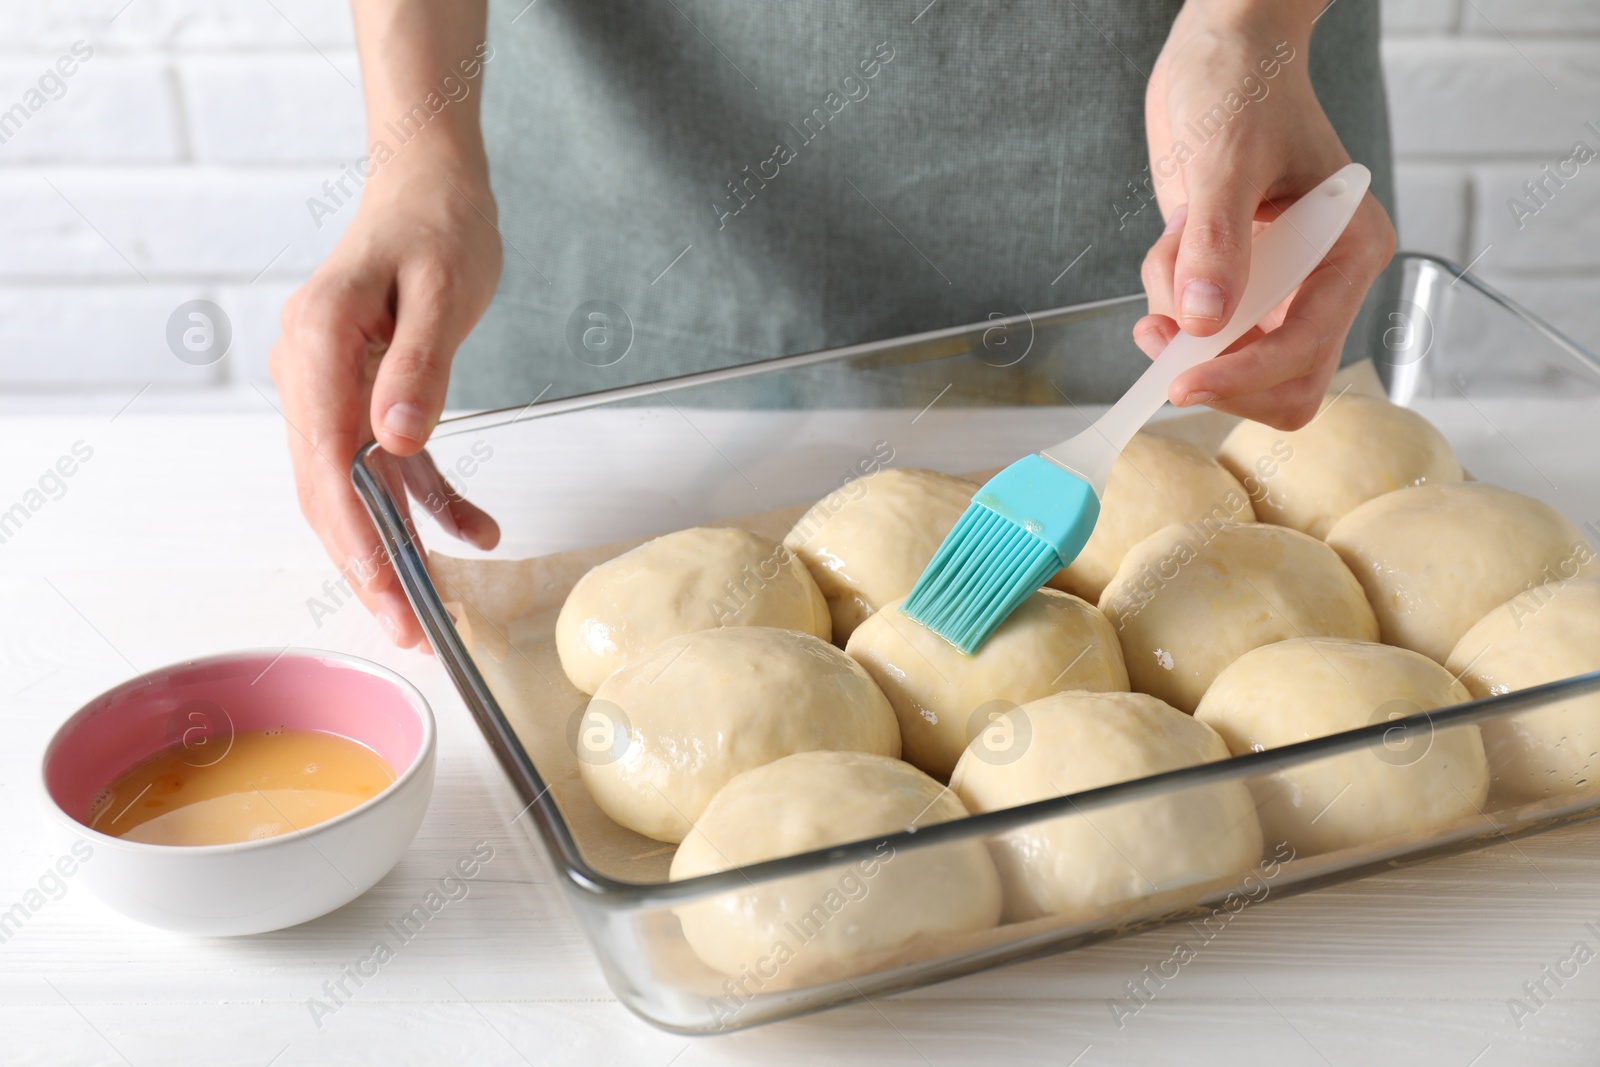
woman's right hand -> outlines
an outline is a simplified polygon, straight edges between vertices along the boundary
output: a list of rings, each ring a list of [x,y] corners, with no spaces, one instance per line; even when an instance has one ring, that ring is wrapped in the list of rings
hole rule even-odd
[[[454,352],[488,306],[501,270],[501,243],[495,226],[496,210],[484,167],[441,162],[428,144],[403,146],[399,155],[378,166],[364,188],[360,208],[333,252],[281,310],[282,335],[271,353],[271,374],[278,387],[301,510],[338,568],[398,646],[410,648],[424,637],[349,476],[356,450],[375,437],[392,458],[382,461],[391,492],[405,509],[408,487],[446,530],[481,548],[493,547],[500,535],[494,520],[452,491],[423,449],[442,411]]]

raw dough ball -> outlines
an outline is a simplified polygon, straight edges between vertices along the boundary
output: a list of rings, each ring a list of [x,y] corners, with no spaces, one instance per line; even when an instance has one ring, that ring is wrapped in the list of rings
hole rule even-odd
[[[1356,579],[1327,545],[1295,530],[1264,524],[1233,524],[1212,532],[1181,524],[1165,528],[1133,547],[1102,596],[1100,606],[1117,630],[1133,687],[1190,713],[1220,671],[1251,648],[1297,636],[1337,636],[1376,641],[1379,627]]]
[[[1446,665],[1476,698],[1498,695],[1600,669],[1600,579],[1591,578],[1550,584],[1523,592],[1487,614],[1467,631],[1449,656]],[[1480,724],[1497,791],[1517,800],[1536,800],[1558,794],[1600,792],[1600,694],[1586,694],[1537,710],[1524,711]]]
[[[692,632],[670,640],[610,676],[597,690],[585,716],[615,741],[579,750],[579,773],[598,805],[617,823],[658,840],[679,842],[714,794],[736,774],[800,751],[839,749],[899,756],[901,739],[892,707],[861,666],[826,641],[797,631],[760,627],[730,627]]]
[[[960,935],[995,926],[1002,902],[998,877],[981,838],[898,853],[884,841],[871,859],[730,892],[676,909],[687,940],[698,956],[714,969],[735,977],[754,974],[753,986],[773,982],[784,987],[836,979],[882,966],[887,955],[921,938]],[[670,877],[675,880],[965,817],[968,813],[954,794],[908,764],[880,756],[852,752],[818,751],[793,755],[736,776],[715,795],[673,858]]]
[[[1377,615],[1384,642],[1418,651],[1442,663],[1470,625],[1532,583],[1600,574],[1600,562],[1571,522],[1544,502],[1492,485],[1475,482],[1420,486],[1383,495],[1356,508],[1334,525],[1327,538],[1362,584]]]
[[[977,484],[932,471],[893,467],[851,482],[808,509],[783,541],[806,564],[827,601],[832,618],[832,639],[841,646],[857,626],[886,603],[908,595],[944,538],[969,505]]]
[[[1252,779],[1263,829],[1269,843],[1287,841],[1300,856],[1399,837],[1425,837],[1438,828],[1479,813],[1488,792],[1488,770],[1479,730],[1473,724],[1435,730],[1426,721],[1414,727],[1394,727],[1382,746],[1338,755]],[[1470,695],[1442,666],[1414,652],[1375,643],[1323,638],[1287,640],[1252,650],[1223,671],[1201,702],[1196,717],[1216,728],[1234,755],[1278,747],[1464,702]]]
[[[1323,539],[1337,519],[1369,499],[1408,486],[1462,481],[1463,472],[1448,442],[1424,417],[1384,399],[1346,393],[1325,399],[1316,418],[1300,430],[1285,432],[1251,421],[1240,422],[1223,442],[1217,459],[1249,488],[1258,520],[1290,527]]]
[[[1072,563],[1050,580],[1049,584],[1096,603],[1129,549],[1146,537],[1173,523],[1205,523],[1250,522],[1256,520],[1247,491],[1233,475],[1192,443],[1142,431],[1133,438],[1111,469],[1099,518],[1087,544]]]
[[[749,531],[730,528],[692,528],[656,538],[591,569],[576,583],[563,605],[555,627],[556,646],[564,672],[578,689],[591,694],[616,670],[670,638],[689,632],[725,626],[765,626],[800,630],[828,640],[832,631],[825,603],[808,571],[788,550],[771,539]]]
[[[1051,914],[1086,918],[1122,902],[1236,875],[1253,867],[1261,859],[1262,839],[1249,791],[1242,782],[1224,782],[1068,816],[998,835],[990,843],[1006,894],[1006,918],[1017,921]],[[990,729],[1010,740],[1010,746],[990,745],[980,735],[959,762],[950,785],[973,813],[998,810],[1229,757],[1225,744],[1211,728],[1144,694],[1067,692],[1045,697],[1002,715]]]
[[[975,655],[966,656],[936,634],[898,612],[902,601],[892,602],[858,626],[845,650],[865,667],[889,699],[899,717],[904,759],[936,777],[946,780],[979,727],[987,726],[992,713],[1064,690],[1127,691],[1128,679],[1120,646],[1108,621],[1097,608],[1074,596],[1048,588],[1035,593],[1018,608]]]

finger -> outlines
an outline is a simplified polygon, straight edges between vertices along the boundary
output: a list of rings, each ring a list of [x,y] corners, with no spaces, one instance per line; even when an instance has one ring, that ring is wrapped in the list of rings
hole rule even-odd
[[[396,647],[406,649],[416,647],[425,640],[422,630],[403,591],[396,585],[381,591],[357,590],[358,597],[381,626],[384,632]]]
[[[410,456],[422,448],[442,412],[454,350],[466,332],[452,306],[448,271],[434,263],[418,262],[403,265],[396,281],[394,336],[379,366],[371,400],[370,418],[380,445],[396,456]]]
[[[393,556],[386,547],[382,559],[383,569],[391,579],[375,600],[379,610],[374,613],[397,647],[410,648],[425,642],[421,626],[399,580]],[[405,461],[380,449],[372,453],[371,466],[383,484],[398,513],[401,526],[405,532],[403,544],[415,550],[426,567],[426,549],[418,537],[411,513],[401,464]]]
[[[399,647],[411,647],[422,636],[402,592],[394,585],[388,556],[372,525],[341,521],[342,504],[337,494],[350,492],[348,484],[333,478],[331,468],[291,426],[291,455],[300,454],[296,464],[304,473],[300,476],[313,487],[302,500],[302,510],[328,553],[345,576],[353,592]]]
[[[363,585],[379,579],[377,559],[381,556],[378,540],[348,481],[349,464],[366,436],[361,369],[369,341],[361,326],[363,294],[348,288],[313,285],[295,295],[284,307],[282,336],[273,351],[273,367],[303,511],[337,566],[349,575],[363,577]]]
[[[1179,331],[1176,322],[1164,314],[1150,314],[1141,318],[1133,327],[1133,337],[1136,344],[1152,361],[1170,344]]]
[[[1173,384],[1168,396],[1180,404],[1197,392],[1227,401],[1308,376],[1328,378],[1336,368],[1346,336],[1370,285],[1392,254],[1392,229],[1375,202],[1358,224],[1352,224],[1319,266],[1305,280],[1282,311],[1281,319],[1265,334],[1183,374]]]
[[[331,558],[347,578],[356,594],[405,648],[421,635],[404,599],[393,586],[393,574],[379,538],[349,480],[349,468],[358,447],[370,437],[365,418],[365,367],[373,335],[386,329],[383,292],[340,281],[309,284],[284,306],[282,337],[273,351],[273,364],[303,512]]]
[[[1179,332],[1175,322],[1164,316],[1147,316],[1135,324],[1134,331],[1135,342],[1151,360],[1158,358]],[[1168,399],[1177,406],[1189,406],[1208,403],[1216,399],[1212,394],[1201,392],[1181,393],[1171,392]],[[1266,330],[1260,326],[1253,328],[1231,345],[1228,351],[1243,347],[1254,342],[1264,335]]]
[[[1257,328],[1246,335],[1239,347],[1186,374],[1173,383],[1169,395],[1181,406],[1201,403],[1285,430],[1299,429],[1315,415],[1320,397],[1337,369],[1349,323],[1335,311],[1330,315],[1317,311],[1318,294],[1313,292],[1305,301],[1296,295],[1298,307],[1292,306],[1281,324],[1268,332]],[[1327,318],[1326,326],[1316,320]]]
[[[1185,175],[1190,198],[1174,264],[1172,289],[1176,303],[1175,317],[1182,329],[1197,336],[1208,336],[1218,331],[1231,316],[1247,281],[1253,220],[1262,196],[1236,167],[1213,167]]]
[[[440,475],[425,448],[414,455],[403,458],[401,468],[408,491],[425,513],[433,518],[447,534],[458,540],[466,539],[450,505],[455,494]]]
[[[1175,313],[1172,287],[1175,262],[1188,209],[1186,204],[1180,204],[1172,213],[1162,234],[1147,253],[1141,267],[1141,280],[1146,291],[1149,313],[1171,316]]]
[[[1165,316],[1151,315],[1138,320],[1133,329],[1135,342],[1150,359],[1156,359],[1180,332],[1175,322]],[[1230,352],[1254,342],[1281,321],[1281,312],[1275,312],[1278,318],[1269,317],[1261,326],[1254,327],[1232,343],[1226,351]],[[1182,404],[1180,399],[1174,399],[1174,403]]]
[[[1280,325],[1270,331],[1255,331],[1250,341],[1179,376],[1169,388],[1169,399],[1180,406],[1236,398],[1268,390],[1280,384],[1312,374],[1325,364],[1337,363],[1346,327],[1323,305],[1335,302],[1324,286],[1316,286],[1310,278],[1299,295]]]
[[[450,534],[481,549],[492,549],[499,542],[500,532],[498,525],[491,516],[467,500],[442,476],[430,454],[425,450],[400,461],[400,467],[412,495],[437,522]]]
[[[1325,374],[1320,373],[1290,380],[1265,391],[1229,400],[1217,400],[1208,405],[1213,409],[1287,431],[1301,428],[1315,418],[1337,366],[1330,366]]]
[[[1149,312],[1173,318],[1177,313],[1174,298],[1174,276],[1183,227],[1187,217],[1188,204],[1181,204],[1174,212],[1163,234],[1147,253],[1141,267],[1141,280],[1146,292]],[[1281,208],[1269,201],[1263,201],[1257,206],[1249,233],[1252,240],[1261,228],[1281,214]]]
[[[391,580],[381,589],[374,589],[371,585],[357,590],[359,596],[379,623],[393,644],[402,649],[416,648],[431,654],[431,650],[420,622],[399,580],[395,560],[388,548],[383,547],[380,558],[382,570]],[[427,563],[426,549],[416,535],[406,496],[403,477],[397,465],[400,461],[384,452],[378,451],[373,454],[372,466],[399,512],[402,526],[407,532],[405,544],[417,552],[425,569]]]
[[[405,476],[402,465],[406,460],[379,449],[373,453],[373,464],[385,486],[397,512],[404,532],[403,544],[415,551],[424,567],[427,561],[427,550],[420,537],[415,520],[412,514]],[[394,561],[392,555],[387,561],[393,569]]]

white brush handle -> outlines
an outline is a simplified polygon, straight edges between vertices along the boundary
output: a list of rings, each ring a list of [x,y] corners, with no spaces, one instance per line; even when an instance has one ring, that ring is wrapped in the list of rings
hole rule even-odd
[[[1233,316],[1217,334],[1202,338],[1181,331],[1133,385],[1095,424],[1078,436],[1043,451],[1042,455],[1092,484],[1101,497],[1111,465],[1129,441],[1166,402],[1169,386],[1181,373],[1220,354],[1284,301],[1323,259],[1348,224],[1367,190],[1372,176],[1366,167],[1352,162],[1298,200],[1256,235],[1251,248],[1248,280]]]

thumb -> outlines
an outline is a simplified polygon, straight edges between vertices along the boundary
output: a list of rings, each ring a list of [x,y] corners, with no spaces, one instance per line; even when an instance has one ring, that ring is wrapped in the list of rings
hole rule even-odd
[[[379,365],[372,392],[371,421],[376,438],[385,450],[397,456],[409,456],[422,449],[442,413],[454,353],[465,332],[452,316],[447,281],[438,273],[423,269],[402,270],[397,279],[395,322],[392,340]]]
[[[1177,322],[1185,332],[1204,337],[1215,333],[1232,317],[1248,278],[1253,219],[1260,197],[1243,175],[1218,175],[1189,180],[1188,210],[1175,261],[1173,288]]]

